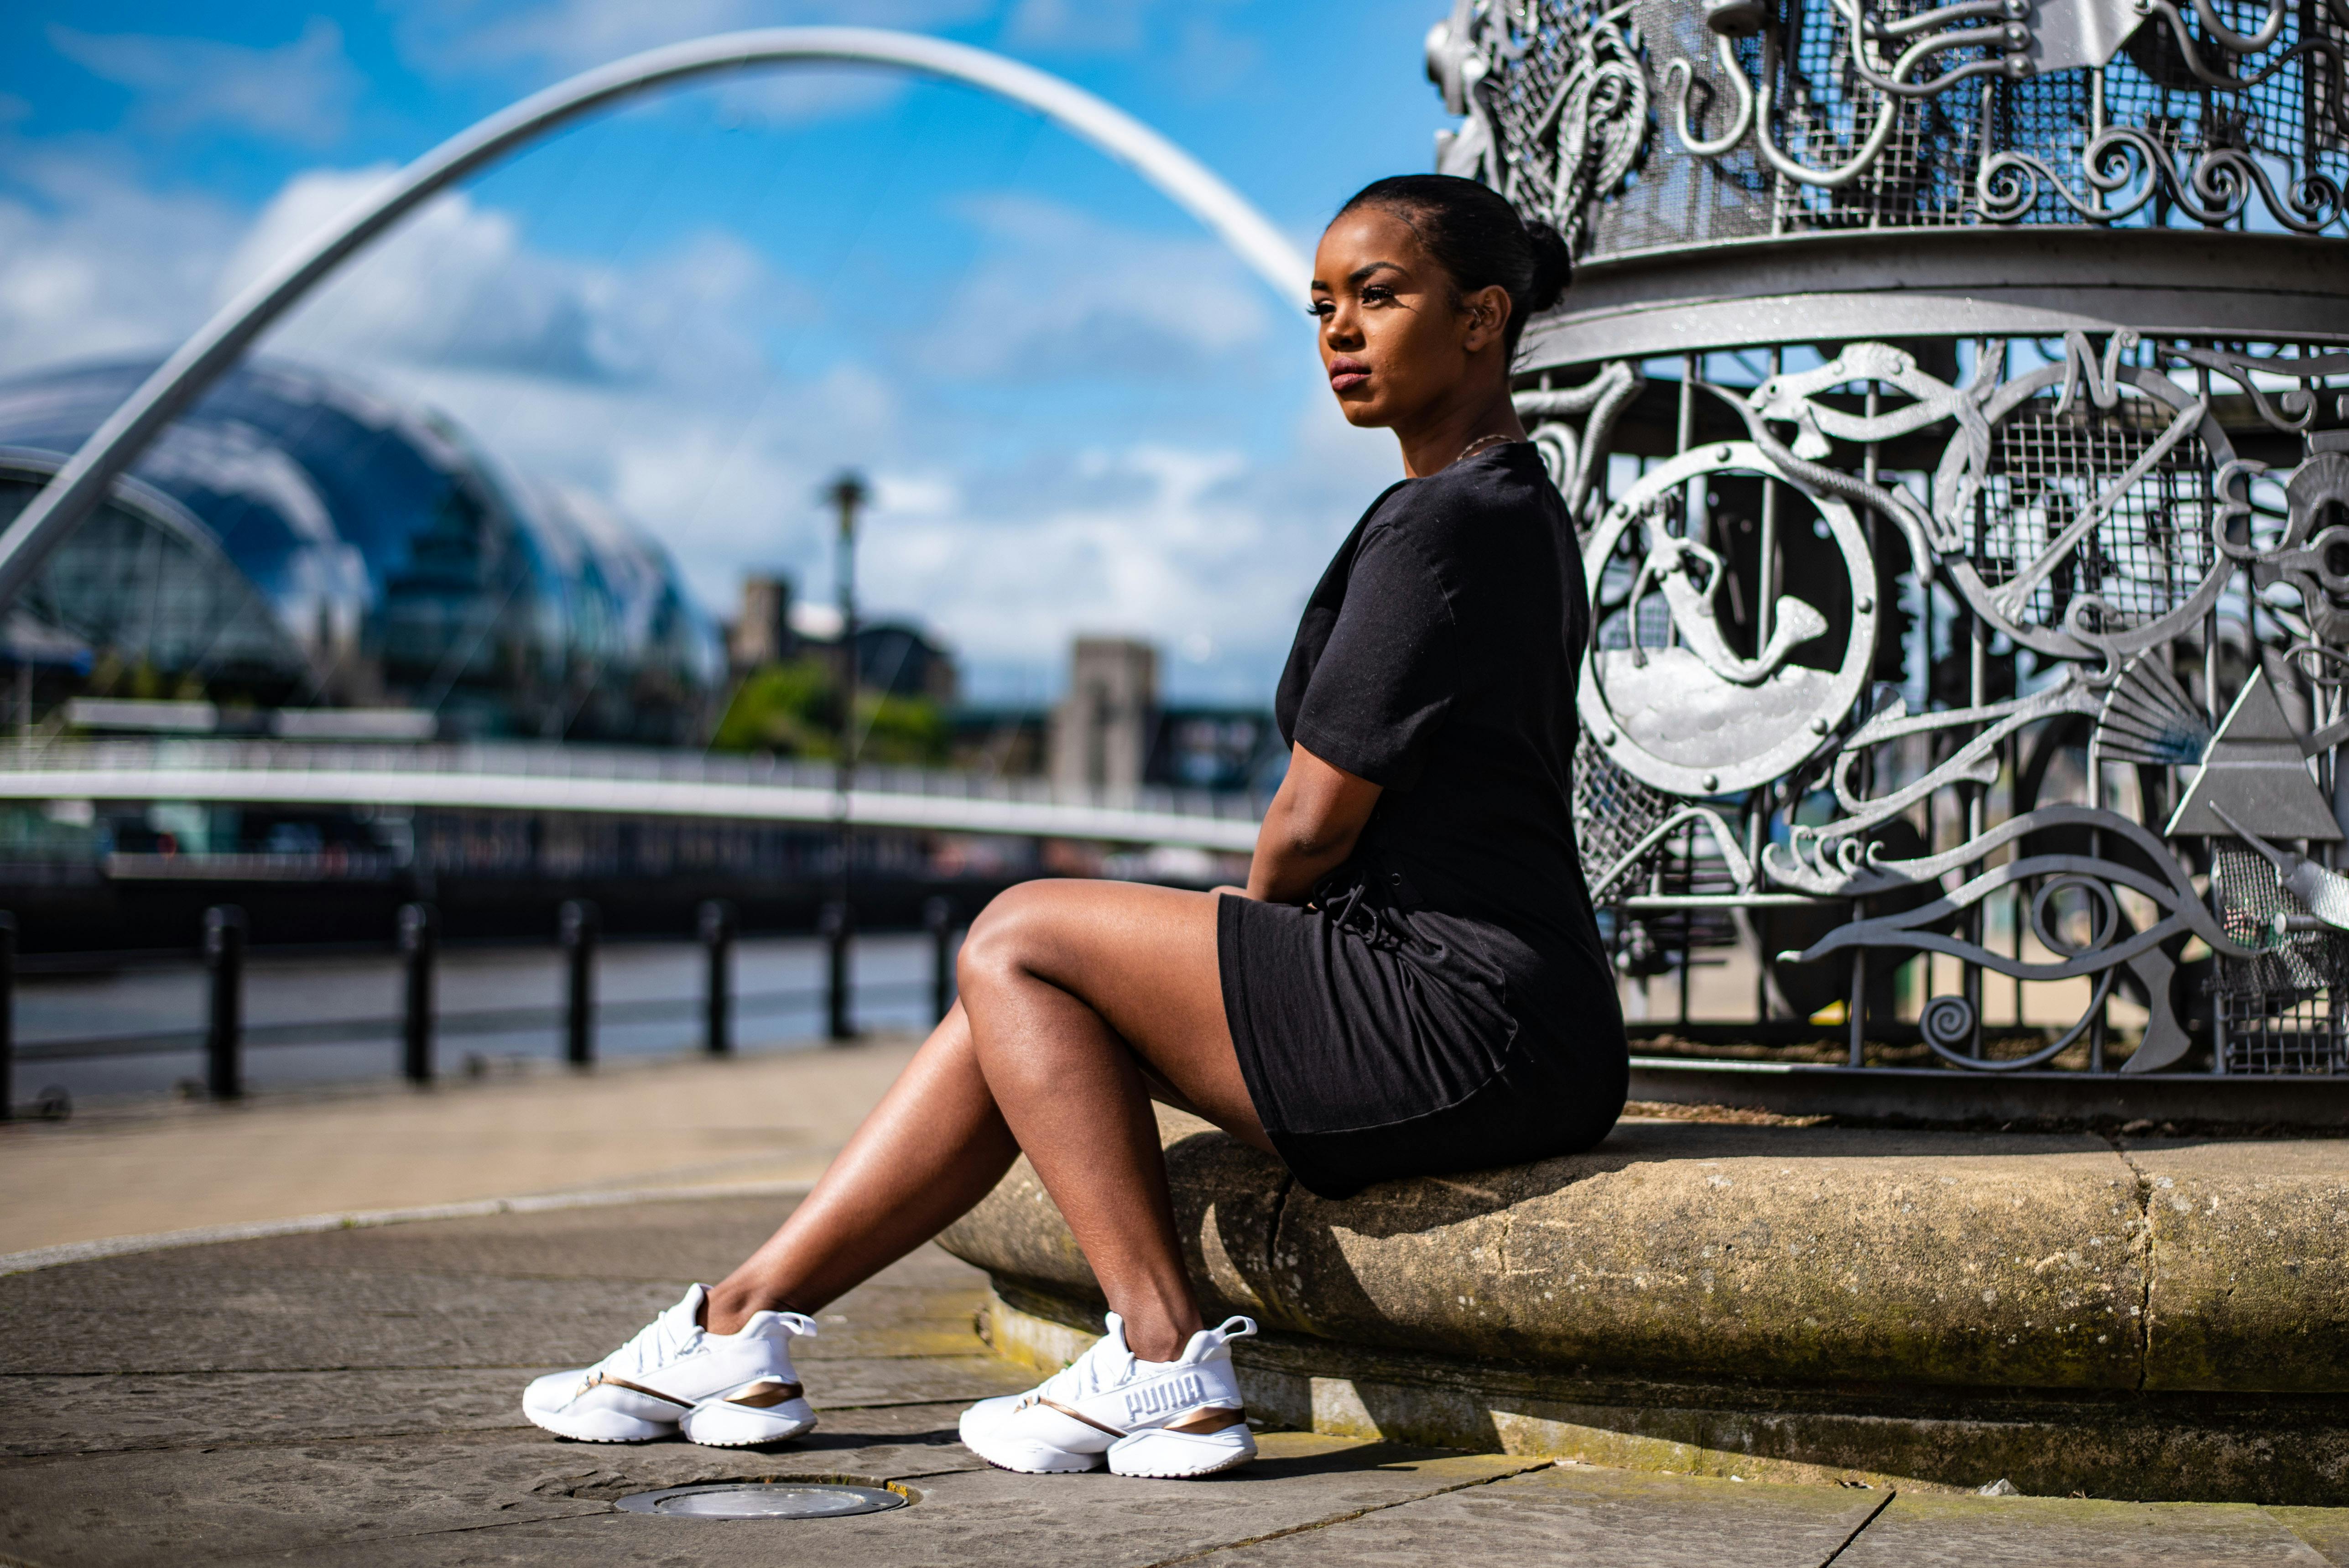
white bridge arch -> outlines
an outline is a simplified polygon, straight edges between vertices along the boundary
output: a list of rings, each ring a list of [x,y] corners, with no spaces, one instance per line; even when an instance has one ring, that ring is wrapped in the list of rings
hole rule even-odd
[[[1037,111],[1130,167],[1205,224],[1288,302],[1304,300],[1310,266],[1267,219],[1216,175],[1165,138],[1099,98],[1059,77],[989,51],[920,35],[854,26],[746,30],[657,48],[577,75],[478,123],[417,160],[233,299],[172,355],[96,430],[0,537],[0,609],[11,603],[56,548],[96,507],[148,442],[202,395],[271,324],[357,252],[436,193],[572,119],[634,96],[737,68],[798,63],[869,63],[975,86]]]

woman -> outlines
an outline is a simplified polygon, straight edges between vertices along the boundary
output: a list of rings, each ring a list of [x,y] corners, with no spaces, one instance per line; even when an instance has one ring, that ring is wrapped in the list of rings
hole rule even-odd
[[[1524,321],[1557,299],[1570,271],[1563,242],[1480,183],[1416,175],[1375,182],[1349,201],[1319,242],[1310,304],[1332,390],[1350,423],[1394,430],[1408,477],[1374,501],[1311,595],[1278,694],[1277,714],[1293,758],[1261,830],[1246,889],[1201,893],[1109,882],[1036,882],[1008,891],[974,923],[959,959],[960,1000],[801,1206],[757,1253],[715,1288],[699,1287],[597,1367],[538,1379],[523,1398],[532,1420],[572,1438],[626,1442],[669,1434],[725,1447],[792,1438],[814,1426],[788,1352],[813,1312],[935,1235],[987,1194],[1023,1150],[1080,1242],[1112,1308],[1103,1339],[1030,1395],[981,1402],[962,1418],[965,1443],[1011,1470],[1206,1476],[1254,1456],[1227,1350],[1248,1319],[1206,1329],[1183,1265],[1151,1099],[1175,1105],[1282,1159],[1311,1191],[1340,1197],[1378,1181],[1521,1162],[1584,1149],[1607,1134],[1624,1103],[1629,1063],[1613,985],[1579,868],[1570,815],[1577,686],[1589,603],[1569,521],[1513,409],[1506,378]]]

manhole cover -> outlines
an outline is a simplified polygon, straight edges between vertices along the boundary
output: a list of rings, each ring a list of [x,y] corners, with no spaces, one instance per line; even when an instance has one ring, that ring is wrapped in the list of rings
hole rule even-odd
[[[670,1516],[717,1519],[820,1518],[883,1511],[905,1506],[910,1499],[901,1491],[879,1486],[787,1481],[718,1483],[665,1489],[621,1497],[616,1505],[626,1511]]]

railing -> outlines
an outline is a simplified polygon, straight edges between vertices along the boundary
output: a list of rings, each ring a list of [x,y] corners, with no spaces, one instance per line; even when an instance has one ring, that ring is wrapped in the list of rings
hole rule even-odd
[[[856,788],[842,795],[829,763],[549,743],[492,742],[444,746],[200,740],[0,742],[0,799],[146,799],[507,810],[678,817],[993,833],[1245,851],[1252,847],[1262,803],[1247,794],[1157,787],[1071,790],[1045,781],[933,769],[860,766]]]
[[[561,1006],[442,1010],[435,1003],[440,951],[439,913],[430,904],[409,903],[398,911],[397,944],[402,962],[402,1009],[395,1015],[250,1025],[243,1022],[247,926],[242,908],[222,904],[206,910],[202,951],[208,981],[204,1022],[188,1028],[59,1038],[16,1046],[13,1038],[16,927],[12,916],[0,913],[0,1120],[13,1115],[15,1064],[203,1052],[206,1093],[215,1099],[237,1099],[244,1091],[244,1054],[247,1049],[397,1042],[400,1074],[415,1085],[431,1084],[439,1074],[436,1046],[442,1037],[492,1036],[544,1028],[558,1032],[565,1062],[577,1068],[594,1065],[601,1026],[698,1017],[701,1052],[717,1057],[732,1054],[739,1017],[822,1007],[834,1042],[854,1039],[856,1002],[929,1000],[932,1016],[943,1017],[952,1004],[957,930],[949,901],[933,897],[923,910],[932,964],[928,980],[853,985],[848,958],[854,925],[833,906],[824,912],[827,980],[823,986],[739,991],[733,985],[736,921],[730,904],[709,900],[697,911],[696,935],[703,953],[704,985],[700,995],[601,1002],[595,997],[600,914],[590,901],[570,900],[561,907],[558,941],[565,962]]]

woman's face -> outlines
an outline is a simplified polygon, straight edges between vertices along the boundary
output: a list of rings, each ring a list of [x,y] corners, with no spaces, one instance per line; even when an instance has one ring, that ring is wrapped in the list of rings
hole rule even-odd
[[[1468,391],[1484,361],[1496,358],[1508,310],[1508,295],[1496,285],[1455,301],[1453,282],[1402,218],[1381,209],[1363,206],[1343,214],[1324,232],[1315,258],[1311,311],[1319,317],[1319,349],[1331,387],[1349,422],[1362,428],[1408,427]]]

